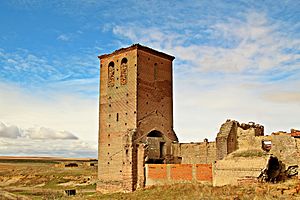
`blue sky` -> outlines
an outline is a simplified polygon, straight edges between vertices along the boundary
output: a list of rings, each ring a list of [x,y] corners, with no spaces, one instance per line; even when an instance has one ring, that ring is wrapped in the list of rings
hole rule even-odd
[[[175,56],[174,67],[174,106],[175,130],[181,142],[201,141],[205,138],[214,139],[221,124],[228,118],[235,119],[244,122],[254,121],[265,125],[266,134],[280,130],[287,131],[291,128],[300,128],[299,110],[300,106],[300,11],[300,2],[296,0],[290,1],[218,1],[214,0],[192,1],[140,1],[54,0],[50,1],[28,0],[0,1],[0,155],[46,155],[76,157],[95,157],[97,153],[97,122],[99,78],[99,63],[97,56],[135,43],[139,43]]]

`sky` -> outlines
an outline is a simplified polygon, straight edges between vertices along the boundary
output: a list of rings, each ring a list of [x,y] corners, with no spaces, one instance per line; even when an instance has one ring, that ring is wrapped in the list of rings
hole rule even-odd
[[[137,43],[165,52],[176,57],[173,64],[174,72],[174,129],[181,142],[199,142],[206,138],[213,142],[222,123],[229,119],[234,119],[246,123],[252,121],[265,126],[265,135],[277,131],[285,131],[289,132],[291,128],[300,129],[300,0],[239,0],[235,1],[223,0],[180,1],[138,0],[43,0],[0,0],[0,155],[82,157],[97,157],[99,76],[99,61],[97,56]]]

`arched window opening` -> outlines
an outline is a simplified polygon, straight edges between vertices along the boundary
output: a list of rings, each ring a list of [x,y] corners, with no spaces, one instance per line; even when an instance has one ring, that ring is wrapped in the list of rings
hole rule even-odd
[[[150,132],[147,136],[148,137],[162,137],[163,136],[161,132],[154,130]]]
[[[115,83],[115,75],[114,62],[110,62],[108,66],[108,87],[113,87]]]
[[[147,136],[147,140],[146,141],[148,145],[148,147],[146,163],[159,164],[165,163],[164,162],[166,158],[166,150],[165,141],[161,132],[156,130],[152,130]]]
[[[127,60],[128,62],[127,58],[123,58],[121,61],[121,64],[127,64]]]
[[[120,73],[121,71],[120,76],[120,84],[122,85],[126,85],[127,83],[128,67],[127,61],[128,62],[127,58],[124,58],[121,60]]]

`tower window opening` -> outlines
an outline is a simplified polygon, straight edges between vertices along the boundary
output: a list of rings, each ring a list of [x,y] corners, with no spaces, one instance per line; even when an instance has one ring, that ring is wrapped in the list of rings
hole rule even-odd
[[[113,87],[115,83],[115,75],[114,62],[110,62],[108,66],[108,87]]]
[[[117,113],[116,117],[116,121],[119,121],[119,113]]]
[[[126,85],[127,81],[128,69],[127,61],[128,62],[127,58],[123,58],[121,61],[120,70],[120,84],[122,85]]]
[[[127,58],[123,58],[121,61],[121,64],[127,64],[128,61]]]

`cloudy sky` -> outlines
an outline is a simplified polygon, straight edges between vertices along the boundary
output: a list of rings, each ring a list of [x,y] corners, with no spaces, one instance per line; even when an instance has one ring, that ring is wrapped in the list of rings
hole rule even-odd
[[[0,155],[28,155],[78,157],[96,157],[97,151],[99,68],[98,55],[111,52],[119,48],[128,46],[134,43],[139,43],[175,56],[174,67],[174,98],[175,130],[181,142],[202,141],[205,137],[213,141],[221,124],[229,118],[244,122],[254,121],[265,126],[266,134],[279,130],[288,131],[292,128],[300,128],[300,0],[266,0],[262,1],[250,0],[233,1],[221,0],[183,1],[135,0],[112,1],[98,0],[11,0],[0,2]]]

